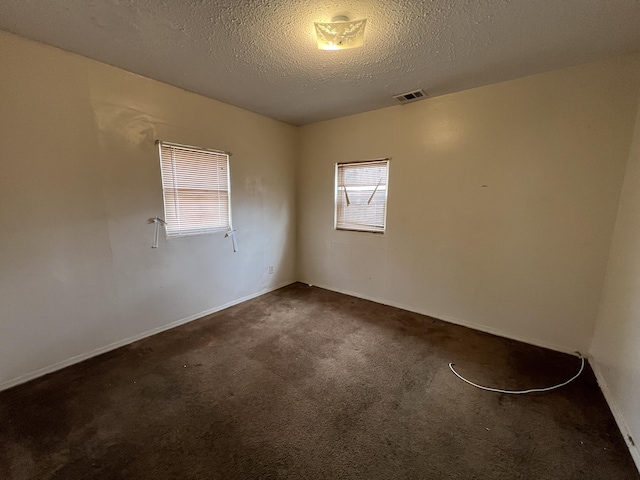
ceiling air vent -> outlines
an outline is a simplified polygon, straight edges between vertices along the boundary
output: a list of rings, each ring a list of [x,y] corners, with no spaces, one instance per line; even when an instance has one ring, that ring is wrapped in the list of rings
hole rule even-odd
[[[414,91],[392,96],[392,97],[402,104],[408,103],[423,99],[427,97],[427,94],[421,89]]]

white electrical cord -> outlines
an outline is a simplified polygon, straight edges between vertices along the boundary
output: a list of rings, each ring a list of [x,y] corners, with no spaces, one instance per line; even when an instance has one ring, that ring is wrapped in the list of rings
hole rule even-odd
[[[582,356],[580,352],[575,352],[581,360],[581,365],[579,371],[570,379],[562,383],[550,387],[542,388],[535,388],[524,390],[506,390],[482,386],[468,380],[455,371],[453,363],[449,363],[449,367],[456,376],[465,382],[477,388],[488,391],[493,392],[507,394],[525,394],[537,392],[548,392],[557,389],[566,385],[578,378],[584,369],[585,361],[584,357]]]

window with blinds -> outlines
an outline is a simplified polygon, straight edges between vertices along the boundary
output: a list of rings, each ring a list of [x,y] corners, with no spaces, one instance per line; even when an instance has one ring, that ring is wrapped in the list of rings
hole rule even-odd
[[[167,237],[198,234],[231,229],[230,199],[229,158],[227,153],[168,143],[159,141],[163,192],[164,198],[166,229]]]
[[[389,159],[361,162],[336,164],[335,199],[335,229],[384,233],[386,224],[386,212]]]

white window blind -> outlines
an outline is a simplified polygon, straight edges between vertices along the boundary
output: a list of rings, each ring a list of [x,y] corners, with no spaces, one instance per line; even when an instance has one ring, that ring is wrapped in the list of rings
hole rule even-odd
[[[336,163],[335,216],[335,228],[340,229],[382,233],[385,231],[389,159],[352,163]]]
[[[229,157],[227,153],[201,149],[163,142],[159,142],[167,237],[189,235],[231,229],[229,165]]]

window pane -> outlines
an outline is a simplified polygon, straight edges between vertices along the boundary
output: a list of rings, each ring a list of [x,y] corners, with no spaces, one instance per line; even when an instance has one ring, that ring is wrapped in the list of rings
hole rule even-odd
[[[358,230],[376,232],[385,232],[388,171],[388,160],[383,160],[336,165],[336,190],[335,207],[336,229]]]
[[[161,143],[160,152],[165,212],[166,230],[168,236],[187,235],[231,228],[230,221],[230,210],[228,158],[227,154]]]

